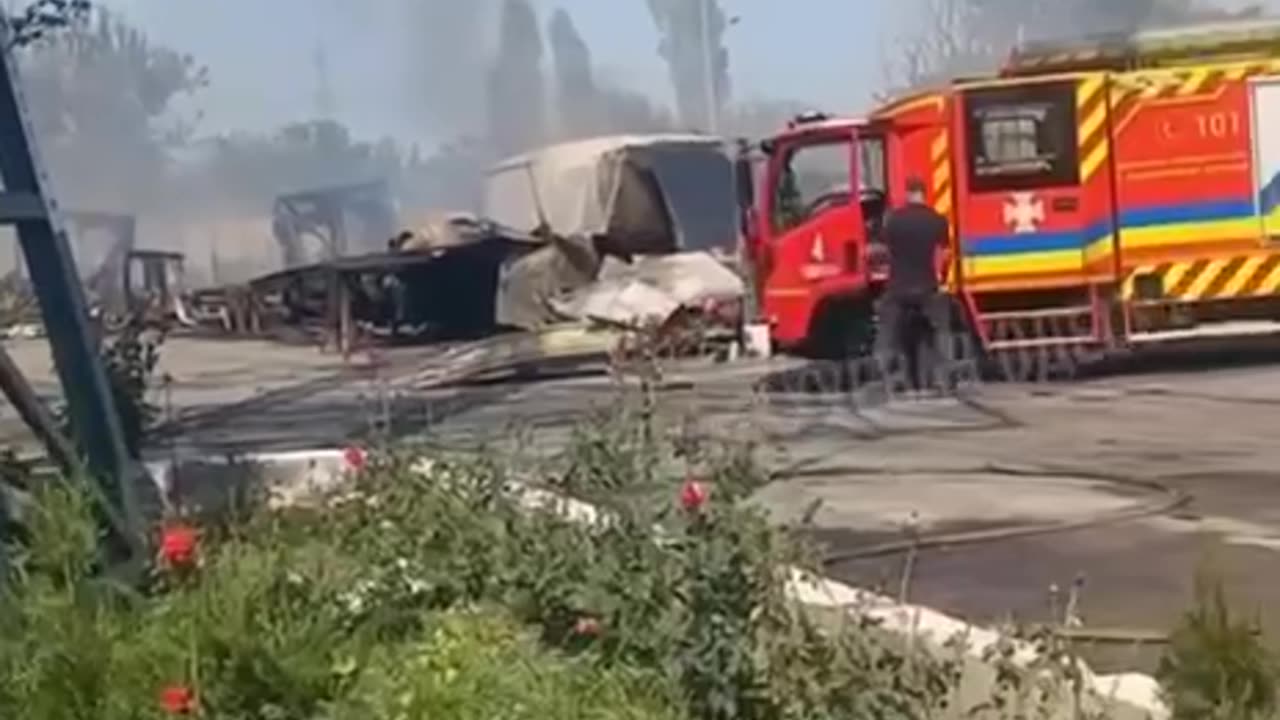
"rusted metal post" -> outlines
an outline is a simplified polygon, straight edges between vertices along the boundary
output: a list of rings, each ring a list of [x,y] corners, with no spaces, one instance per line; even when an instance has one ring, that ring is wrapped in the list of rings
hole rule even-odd
[[[76,453],[72,445],[61,433],[55,420],[4,347],[0,344],[0,390],[27,426],[45,448],[51,460],[65,472],[73,472],[77,463]]]

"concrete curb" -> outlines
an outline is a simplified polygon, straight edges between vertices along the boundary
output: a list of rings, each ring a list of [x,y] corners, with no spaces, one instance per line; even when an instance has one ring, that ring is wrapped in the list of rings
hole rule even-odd
[[[876,619],[883,628],[912,642],[921,641],[940,651],[948,641],[963,637],[965,668],[961,699],[979,701],[989,696],[996,669],[984,659],[984,654],[1003,639],[1000,633],[962,621],[925,606],[899,603],[892,599],[792,568],[788,592],[799,604]],[[304,501],[309,496],[339,489],[349,478],[342,449],[323,449],[257,454],[236,458],[182,458],[148,463],[148,469],[167,498],[187,484],[185,476],[195,467],[200,475],[209,480],[233,484],[244,477],[229,477],[249,472],[272,491],[274,504],[286,505]],[[1086,691],[1101,699],[1114,720],[1167,720],[1171,714],[1160,698],[1160,689],[1154,678],[1141,674],[1097,675],[1081,663]],[[528,486],[516,488],[521,504],[530,509],[549,509],[573,521],[591,524],[601,521],[605,514],[594,505]],[[1018,643],[1013,660],[1024,667],[1038,656],[1028,643]],[[430,469],[430,460],[425,458],[417,468],[424,473]],[[1070,718],[1070,708],[1064,704],[1058,716]]]

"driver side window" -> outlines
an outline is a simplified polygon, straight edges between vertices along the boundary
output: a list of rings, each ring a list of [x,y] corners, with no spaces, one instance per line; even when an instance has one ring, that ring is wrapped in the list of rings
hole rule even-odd
[[[838,197],[849,198],[852,143],[848,138],[818,144],[802,145],[788,151],[777,186],[771,221],[775,232],[782,233],[800,225],[823,211],[834,207],[833,203]]]

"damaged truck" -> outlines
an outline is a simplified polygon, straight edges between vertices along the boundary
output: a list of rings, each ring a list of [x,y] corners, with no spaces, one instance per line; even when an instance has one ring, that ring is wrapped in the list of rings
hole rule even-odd
[[[251,282],[252,295],[264,299],[288,323],[318,325],[337,335],[340,345],[349,349],[356,335],[418,341],[469,340],[515,331],[533,332],[573,323],[632,327],[690,317],[713,318],[720,334],[737,333],[744,284],[735,270],[738,232],[732,161],[721,138],[692,135],[629,135],[604,137],[549,146],[500,163],[487,173],[483,205],[478,214],[442,213],[421,226],[386,240],[384,251],[336,256],[283,270]]]

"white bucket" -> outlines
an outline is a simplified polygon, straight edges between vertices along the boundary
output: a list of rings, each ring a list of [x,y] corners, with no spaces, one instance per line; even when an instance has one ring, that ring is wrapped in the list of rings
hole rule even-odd
[[[745,349],[748,356],[760,358],[769,358],[772,354],[772,347],[770,326],[766,324],[749,324],[744,327]]]

